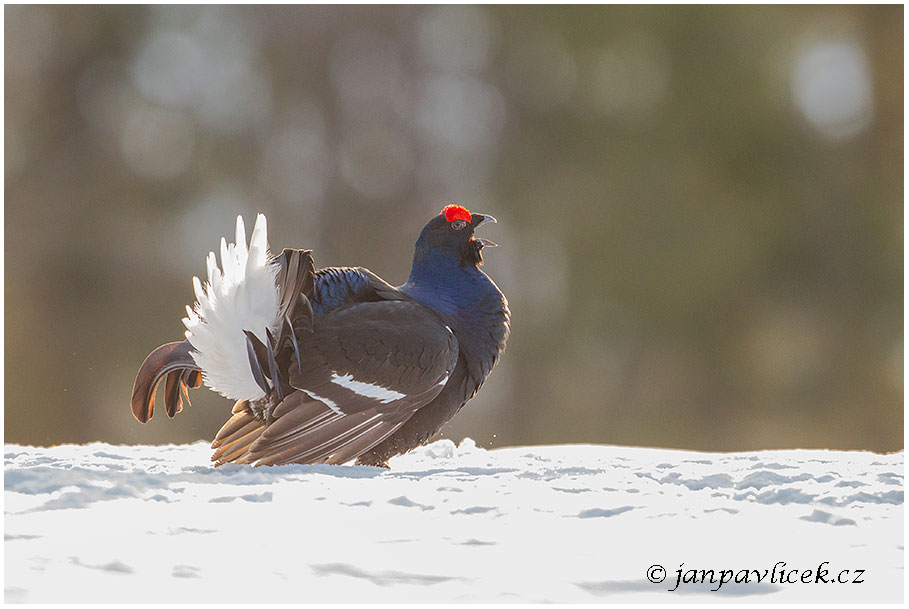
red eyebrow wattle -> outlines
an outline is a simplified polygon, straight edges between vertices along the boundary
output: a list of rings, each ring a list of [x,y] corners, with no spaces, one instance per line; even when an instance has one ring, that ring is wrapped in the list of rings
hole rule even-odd
[[[471,214],[467,209],[462,206],[456,205],[448,205],[442,209],[440,213],[445,216],[446,221],[451,222],[455,220],[464,220],[470,223],[471,219]]]

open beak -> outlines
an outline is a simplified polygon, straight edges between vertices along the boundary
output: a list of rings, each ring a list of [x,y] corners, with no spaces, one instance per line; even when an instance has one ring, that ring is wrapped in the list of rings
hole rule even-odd
[[[475,221],[479,218],[474,227],[475,230],[481,226],[488,223],[497,223],[496,218],[487,214],[473,213],[471,219]],[[497,247],[497,244],[488,239],[477,237],[472,238],[481,244],[485,247]]]
[[[480,218],[479,222],[475,225],[475,229],[485,224],[490,223],[497,223],[496,218],[488,214],[484,214],[474,213],[471,218]]]

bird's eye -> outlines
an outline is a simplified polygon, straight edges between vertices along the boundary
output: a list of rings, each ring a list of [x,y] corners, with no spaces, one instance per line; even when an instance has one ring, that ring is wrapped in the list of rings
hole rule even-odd
[[[451,227],[455,230],[461,230],[467,226],[467,222],[464,220],[458,219],[460,220],[455,220],[451,222]]]

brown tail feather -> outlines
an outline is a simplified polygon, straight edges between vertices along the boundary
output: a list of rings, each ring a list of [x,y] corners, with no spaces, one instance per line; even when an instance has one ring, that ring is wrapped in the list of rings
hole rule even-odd
[[[216,435],[211,446],[216,449],[225,443],[234,440],[232,436],[249,422],[249,417],[247,416],[247,402],[243,400],[239,400],[236,404],[232,412],[233,416],[223,425]]]
[[[290,314],[296,303],[297,297],[301,293],[310,299],[313,295],[314,283],[314,268],[311,250],[304,250],[285,248],[277,258],[280,267],[276,283],[280,286],[279,301],[279,317]]]
[[[165,344],[152,351],[140,367],[135,380],[131,401],[132,413],[139,422],[146,423],[153,415],[156,390],[162,379],[169,374],[166,384],[165,404],[168,416],[172,417],[183,408],[181,394],[185,395],[187,386],[198,387],[201,381],[198,367],[190,354],[192,347],[188,341],[182,341]]]
[[[211,446],[215,451],[211,459],[219,466],[230,462],[239,463],[248,463],[249,448],[259,437],[265,429],[265,422],[255,417],[249,409],[247,403],[241,400],[235,406],[233,415],[218,432]]]

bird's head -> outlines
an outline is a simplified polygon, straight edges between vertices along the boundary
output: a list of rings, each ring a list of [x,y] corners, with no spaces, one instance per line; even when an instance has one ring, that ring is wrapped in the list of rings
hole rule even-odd
[[[481,250],[485,247],[494,247],[498,245],[489,240],[473,236],[475,229],[482,225],[490,222],[495,223],[496,219],[489,214],[472,213],[462,206],[448,205],[424,227],[416,243],[416,257],[422,257],[431,253],[449,258],[454,257],[463,265],[479,266],[482,262]]]

